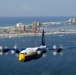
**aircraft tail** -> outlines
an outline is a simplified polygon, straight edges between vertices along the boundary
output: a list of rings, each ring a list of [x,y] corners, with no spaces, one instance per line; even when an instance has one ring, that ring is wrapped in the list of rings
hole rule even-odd
[[[45,46],[45,39],[44,32],[44,28],[42,34],[41,45],[44,46]]]

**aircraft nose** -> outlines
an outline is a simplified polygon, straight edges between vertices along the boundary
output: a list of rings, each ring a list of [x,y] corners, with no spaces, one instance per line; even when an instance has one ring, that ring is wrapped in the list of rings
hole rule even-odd
[[[25,55],[23,54],[19,54],[19,59],[18,57],[19,61],[24,62],[25,60]]]

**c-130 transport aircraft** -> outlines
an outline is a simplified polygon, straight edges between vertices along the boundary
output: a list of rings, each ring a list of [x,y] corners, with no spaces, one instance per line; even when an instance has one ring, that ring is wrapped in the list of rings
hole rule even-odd
[[[7,54],[7,52],[11,51],[12,55],[15,51],[18,55],[18,60],[21,62],[25,62],[38,59],[42,57],[47,51],[54,50],[53,55],[56,55],[58,52],[61,56],[63,54],[62,50],[73,49],[75,49],[76,47],[76,46],[64,47],[62,45],[58,46],[54,45],[53,46],[49,46],[45,45],[45,42],[44,29],[42,33],[41,45],[37,47],[32,47],[24,48],[20,48],[20,49],[15,46],[14,48],[7,48],[9,47],[5,48],[2,48],[2,46],[0,46],[1,52],[0,50],[0,55],[4,54],[2,53]]]

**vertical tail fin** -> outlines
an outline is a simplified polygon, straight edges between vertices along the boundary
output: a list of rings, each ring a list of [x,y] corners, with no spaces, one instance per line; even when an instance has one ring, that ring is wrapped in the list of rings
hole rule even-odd
[[[45,39],[44,34],[44,30],[43,28],[42,36],[41,45],[45,46]]]

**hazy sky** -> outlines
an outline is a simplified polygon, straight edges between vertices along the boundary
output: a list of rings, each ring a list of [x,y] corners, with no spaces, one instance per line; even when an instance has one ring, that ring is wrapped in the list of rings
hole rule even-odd
[[[76,16],[76,0],[0,0],[0,17],[4,17],[17,16]]]

